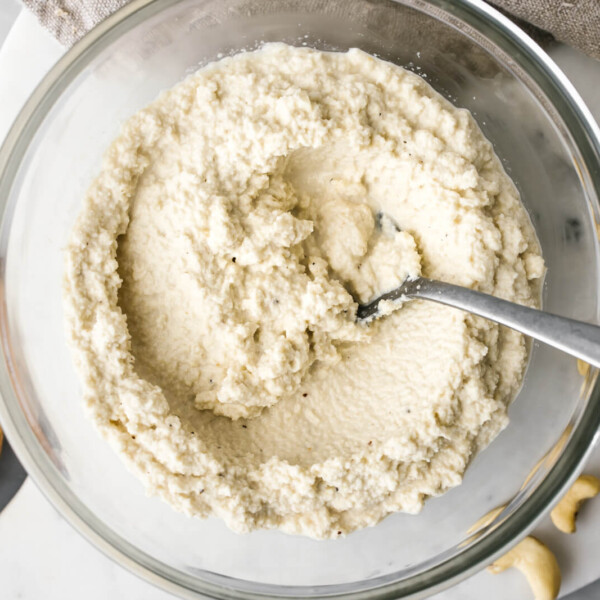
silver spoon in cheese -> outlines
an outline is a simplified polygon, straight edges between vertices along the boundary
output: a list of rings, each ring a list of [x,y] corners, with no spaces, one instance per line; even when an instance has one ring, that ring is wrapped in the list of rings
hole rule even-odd
[[[501,299],[491,295],[463,287],[422,277],[407,279],[398,287],[381,295],[367,304],[359,304],[356,317],[359,322],[366,322],[391,312],[403,302],[412,299],[422,299],[429,300],[464,310],[506,326],[572,355],[595,366],[600,368],[600,326],[556,315]]]

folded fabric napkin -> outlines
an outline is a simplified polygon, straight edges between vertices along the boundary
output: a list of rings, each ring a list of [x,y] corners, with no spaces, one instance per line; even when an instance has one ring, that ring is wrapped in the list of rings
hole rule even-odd
[[[571,45],[600,60],[600,0],[490,0],[490,3],[501,9],[506,13],[553,35],[556,39]],[[66,46],[70,46],[97,24],[130,0],[23,0],[24,4],[36,14],[42,24],[55,35],[58,40]]]

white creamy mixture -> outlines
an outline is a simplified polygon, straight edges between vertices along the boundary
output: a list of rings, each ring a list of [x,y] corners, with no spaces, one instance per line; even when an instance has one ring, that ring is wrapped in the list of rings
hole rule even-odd
[[[544,266],[534,232],[514,187],[469,113],[453,107],[417,76],[359,51],[325,53],[277,44],[211,64],[164,94],[129,120],[106,154],[100,175],[92,185],[68,246],[65,300],[69,336],[90,413],[101,432],[137,472],[149,490],[190,515],[222,517],[236,532],[269,527],[321,538],[334,537],[376,523],[392,511],[418,512],[426,498],[458,485],[469,462],[507,423],[507,407],[522,380],[528,350],[521,335],[465,313],[423,301],[410,301],[389,316],[365,326],[355,324],[356,298],[366,301],[419,273],[534,306]]]

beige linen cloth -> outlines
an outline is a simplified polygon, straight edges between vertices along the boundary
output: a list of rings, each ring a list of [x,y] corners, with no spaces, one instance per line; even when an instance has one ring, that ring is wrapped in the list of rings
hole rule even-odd
[[[553,35],[556,39],[571,45],[600,60],[600,0],[490,0],[490,2],[507,14]],[[64,45],[70,46],[94,26],[130,0],[23,0],[24,4],[36,14],[42,24]],[[534,37],[538,37],[534,31]]]

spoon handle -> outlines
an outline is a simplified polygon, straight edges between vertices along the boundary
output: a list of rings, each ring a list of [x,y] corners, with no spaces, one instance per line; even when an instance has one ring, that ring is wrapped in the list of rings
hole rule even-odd
[[[501,324],[534,338],[581,359],[600,368],[600,327],[595,325],[559,316],[517,304],[480,292],[459,286],[425,278],[419,278],[411,281],[407,280],[399,289],[398,297],[402,296],[427,299],[467,311]]]

